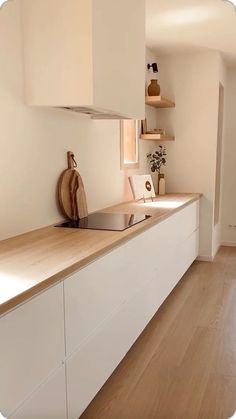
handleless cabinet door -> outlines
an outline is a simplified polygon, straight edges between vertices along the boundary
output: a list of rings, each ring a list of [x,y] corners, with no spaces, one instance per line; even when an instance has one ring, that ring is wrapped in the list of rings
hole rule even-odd
[[[148,253],[147,251],[148,241],[141,243],[142,239],[138,236],[92,263],[65,280],[65,312],[66,334],[66,342],[67,356],[84,343],[102,324],[108,320],[128,301],[149,281],[152,271],[148,262]]]
[[[199,203],[193,203],[162,222],[151,227],[131,240],[65,280],[65,314],[67,357],[66,361],[67,373],[68,419],[74,419],[79,416],[88,405],[128,351],[137,338],[186,271],[198,254],[198,219]]]
[[[198,227],[198,202],[195,202],[160,223],[153,226],[79,271],[69,277],[65,281],[65,307],[66,341],[67,356],[80,347],[103,323],[107,321],[128,301],[133,298],[134,294],[144,288],[148,282],[156,277],[157,284],[161,284],[159,279],[168,269],[168,258],[171,252],[175,254],[178,249]],[[180,278],[176,274],[176,284]]]
[[[45,379],[50,374],[60,365],[65,356],[64,331],[63,296],[63,285],[59,284],[39,295],[13,311],[0,318],[0,410],[7,417],[17,409],[29,396],[32,392],[38,388]]]
[[[21,408],[20,408],[12,415],[10,419],[67,419],[66,404],[66,394],[65,373],[65,369],[66,368],[62,367],[49,378],[47,382],[42,385],[24,404]]]

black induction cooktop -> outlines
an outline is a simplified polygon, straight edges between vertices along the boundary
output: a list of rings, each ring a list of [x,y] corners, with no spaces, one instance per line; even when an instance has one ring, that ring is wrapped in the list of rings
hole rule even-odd
[[[123,231],[151,217],[150,215],[138,214],[125,214],[103,213],[94,213],[85,218],[79,220],[73,221],[69,221],[57,226],[58,227],[78,229],[106,230],[113,231]]]

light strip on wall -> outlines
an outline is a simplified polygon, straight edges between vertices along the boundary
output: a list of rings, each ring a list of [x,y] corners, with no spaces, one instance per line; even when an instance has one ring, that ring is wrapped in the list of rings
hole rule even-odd
[[[5,6],[6,3],[9,3],[7,2],[12,0],[0,0],[0,10],[1,8],[1,7]],[[0,418],[1,419],[1,416]]]
[[[236,8],[236,0],[225,0],[228,1],[230,3]]]

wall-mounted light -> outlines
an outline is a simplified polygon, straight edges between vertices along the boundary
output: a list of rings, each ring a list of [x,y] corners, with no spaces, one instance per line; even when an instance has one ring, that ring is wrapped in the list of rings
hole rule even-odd
[[[236,0],[225,0],[223,1],[227,1],[232,4],[235,8],[236,10]]]
[[[158,69],[157,63],[151,63],[153,64],[148,64],[147,67],[149,71],[152,67],[153,73],[158,73],[159,70]]]

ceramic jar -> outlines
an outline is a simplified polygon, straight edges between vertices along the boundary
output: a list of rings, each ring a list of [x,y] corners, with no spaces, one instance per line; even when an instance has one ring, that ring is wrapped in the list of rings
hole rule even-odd
[[[152,78],[151,83],[148,87],[148,95],[151,96],[159,96],[160,94],[160,85],[158,84],[158,80],[154,79],[153,80]]]
[[[164,174],[158,174],[158,179],[157,190],[157,194],[160,195],[165,195],[166,191],[165,190],[165,178]]]

